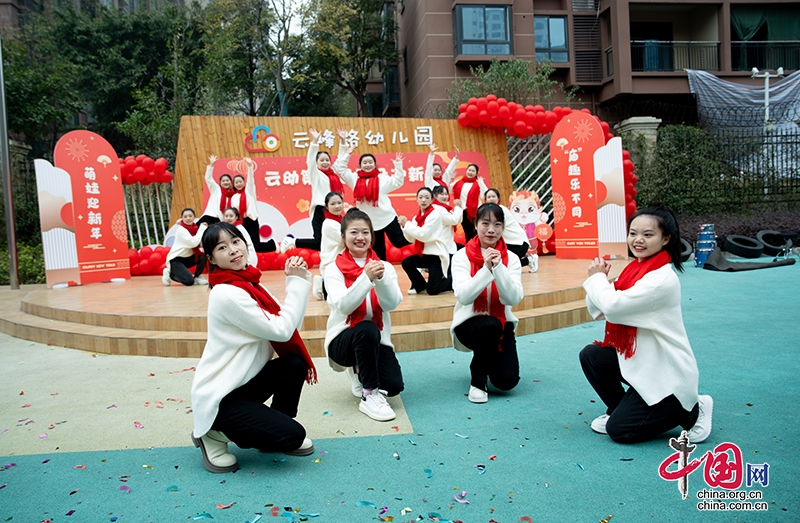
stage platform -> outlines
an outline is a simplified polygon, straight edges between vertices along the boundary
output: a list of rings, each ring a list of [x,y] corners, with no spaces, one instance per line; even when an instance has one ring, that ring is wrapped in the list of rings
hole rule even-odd
[[[15,337],[52,345],[100,353],[173,357],[200,357],[206,340],[207,286],[185,287],[175,283],[168,287],[163,286],[159,277],[134,277],[124,283],[98,283],[61,289],[48,289],[43,285],[26,285],[14,292],[7,287],[0,290],[0,331]],[[586,277],[588,260],[561,260],[551,256],[542,256],[538,273],[529,273],[523,268],[522,280],[526,297],[513,309],[519,320],[518,335],[546,331],[591,321],[584,302],[585,294],[581,286]],[[410,351],[451,346],[450,327],[456,297],[450,292],[438,296],[418,295],[406,296],[396,311],[391,311],[392,337],[397,351]],[[323,346],[329,310],[327,304],[310,297],[301,333],[313,357],[325,356]],[[265,271],[261,281],[282,301],[285,293],[285,276],[280,271]],[[399,264],[396,268],[404,294],[411,286]],[[611,279],[617,276],[627,260],[612,261]]]

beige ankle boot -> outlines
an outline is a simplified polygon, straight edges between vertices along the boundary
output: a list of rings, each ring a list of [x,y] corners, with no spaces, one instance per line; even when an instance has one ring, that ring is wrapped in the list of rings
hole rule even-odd
[[[231,472],[238,469],[237,460],[235,456],[227,452],[228,439],[222,432],[211,430],[199,439],[192,436],[192,440],[195,446],[201,448],[203,464],[208,471],[215,473],[224,473]]]

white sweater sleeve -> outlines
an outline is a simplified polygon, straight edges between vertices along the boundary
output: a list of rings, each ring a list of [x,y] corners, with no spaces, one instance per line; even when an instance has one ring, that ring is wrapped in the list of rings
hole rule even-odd
[[[452,212],[446,211],[445,209],[441,209],[442,220],[442,224],[446,226],[455,226],[461,223],[462,219],[463,211],[463,207],[455,206]]]
[[[425,186],[429,188],[433,188],[435,184],[433,176],[434,153],[430,152],[427,158],[424,177],[424,182]]]
[[[442,227],[443,227],[441,214],[434,210],[427,218],[422,226],[416,225],[416,217],[408,221],[403,228],[404,236],[411,241],[417,240],[424,243],[432,241],[436,239],[440,236]]]
[[[405,179],[405,171],[403,170],[403,166],[402,161],[394,161],[394,172],[389,178],[385,186],[384,192],[388,194],[389,193],[403,186]]]
[[[481,292],[495,280],[493,274],[484,265],[473,277],[471,274],[471,265],[467,256],[454,256],[452,262],[453,289],[456,298],[459,303],[463,305],[467,305],[472,304]]]
[[[327,299],[329,307],[336,310],[345,315],[351,314],[364,300],[374,286],[367,275],[363,272],[349,288],[345,285],[344,277],[334,261],[327,268],[324,276],[325,286],[328,293]]]
[[[392,311],[401,303],[403,296],[398,283],[397,273],[392,265],[387,262],[383,262],[385,268],[383,278],[375,280],[374,284],[380,305],[383,311]]]
[[[347,152],[347,146],[341,142],[337,158],[332,167],[334,172],[339,175],[344,184],[348,186],[352,189],[354,188],[357,180],[357,174],[347,168],[350,156]]]
[[[454,177],[456,168],[460,160],[455,156],[450,162],[447,167],[442,177],[443,182],[449,186],[452,181]]]
[[[508,260],[508,266],[501,264],[494,268],[493,272],[501,303],[505,305],[515,306],[521,301],[524,296],[523,288],[521,280],[521,268],[520,259],[509,251]]]
[[[665,276],[670,273],[653,271],[649,273],[627,290],[621,291],[616,290],[605,274],[599,273],[592,275],[584,282],[583,286],[587,293],[587,307],[594,318],[599,319],[601,314],[612,323],[632,326],[650,328],[652,321],[652,313],[662,305],[672,305],[676,294],[679,300],[679,287],[676,293],[672,285],[667,284]]]

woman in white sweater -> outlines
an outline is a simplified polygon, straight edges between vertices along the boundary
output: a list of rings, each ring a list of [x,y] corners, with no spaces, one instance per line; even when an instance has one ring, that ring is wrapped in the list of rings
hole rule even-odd
[[[427,160],[424,177],[424,182],[426,187],[433,189],[438,185],[448,188],[452,180],[459,161],[460,152],[457,147],[455,156],[450,162],[443,172],[441,164],[434,161],[435,157],[434,152],[439,149],[434,144],[430,144],[430,152]]]
[[[461,249],[465,245],[455,244],[455,234],[457,225],[461,223],[463,215],[463,209],[461,201],[457,199],[453,201],[452,207],[449,203],[449,189],[445,186],[437,185],[432,188],[433,199],[432,203],[441,216],[443,225],[450,227],[445,229],[444,236],[446,237],[445,241],[448,246],[448,250],[451,255],[456,253],[457,249]]]
[[[344,203],[342,195],[336,192],[329,192],[324,199],[325,206],[324,219],[321,230],[321,235],[319,276],[314,277],[314,283],[312,287],[312,294],[321,301],[327,298],[323,275],[326,269],[344,249],[341,231],[342,212],[344,207]]]
[[[233,186],[233,182],[231,177],[228,173],[220,175],[219,184],[214,180],[213,173],[217,157],[211,154],[205,173],[204,177],[207,188],[209,192],[209,198],[205,208],[197,224],[205,224],[210,225],[221,221],[225,209],[232,206],[232,200],[236,192]]]
[[[232,225],[238,229],[242,234],[246,242],[248,257],[248,263],[254,266],[258,267],[258,257],[248,233],[243,224],[239,212],[236,208],[233,207],[226,209],[223,215],[223,221]]]
[[[504,227],[503,238],[509,250],[519,257],[522,267],[529,266],[529,272],[533,273],[538,270],[538,253],[528,254],[530,247],[528,240],[527,234],[520,224],[514,217],[513,213],[505,206],[501,204],[499,191],[494,188],[490,188],[484,194],[485,201],[488,203],[495,203],[500,206],[504,214]]]
[[[239,174],[233,177],[233,183],[234,193],[231,197],[230,202],[230,207],[237,209],[241,218],[243,227],[247,232],[255,252],[273,252],[277,250],[276,242],[271,239],[265,242],[261,242],[260,230],[258,218],[257,200],[254,171],[255,173],[255,162],[250,158],[243,158],[248,167],[247,178]],[[251,263],[255,264],[255,261],[251,259]]]
[[[433,198],[431,190],[427,187],[422,187],[417,192],[416,197],[420,212],[409,220],[404,215],[398,218],[406,239],[415,243],[415,253],[403,259],[402,266],[411,282],[411,288],[407,294],[412,295],[424,292],[433,295],[452,290],[452,280],[450,272],[450,263],[451,255],[448,243],[448,232],[452,238],[452,226],[445,226],[442,222],[442,214],[438,212],[432,202]],[[424,269],[428,271],[428,281],[423,276],[418,269]]]
[[[391,341],[391,326],[390,313],[402,302],[402,293],[398,285],[396,273],[392,265],[379,259],[371,248],[374,232],[368,215],[357,209],[350,209],[342,219],[341,228],[345,248],[325,270],[324,279],[331,311],[328,319],[325,346],[330,366],[336,371],[350,370],[352,392],[361,398],[359,410],[369,417],[378,421],[389,421],[397,416],[385,398],[401,393],[404,387],[401,369]]]
[[[187,286],[191,286],[195,284],[204,285],[208,283],[201,275],[205,267],[205,258],[200,251],[200,244],[208,223],[195,224],[195,214],[191,208],[187,208],[182,211],[181,219],[177,222],[179,226],[176,231],[174,242],[166,258],[166,266],[163,271],[162,282],[165,286],[169,286],[172,280]],[[194,272],[188,271],[194,266]]]
[[[203,465],[211,472],[220,473],[233,471],[238,467],[236,457],[226,451],[228,440],[240,447],[305,456],[312,453],[314,448],[303,427],[294,420],[304,382],[316,383],[316,368],[298,333],[304,315],[311,283],[306,264],[300,257],[289,258],[286,263],[286,298],[282,307],[260,282],[261,271],[249,264],[244,237],[238,229],[227,223],[220,223],[210,227],[203,236],[203,244],[211,269],[209,276],[210,290],[208,301],[208,338],[200,361],[197,365],[191,391],[194,420],[193,443],[202,450]],[[264,404],[271,396],[272,400],[270,407]]]
[[[521,267],[518,257],[509,252],[503,240],[504,218],[502,210],[495,204],[488,203],[480,206],[476,214],[476,228],[477,236],[468,242],[465,248],[456,252],[452,263],[453,289],[457,300],[454,310],[451,331],[454,347],[460,350],[474,352],[470,367],[471,379],[468,397],[472,403],[484,403],[488,401],[488,380],[497,389],[507,391],[513,389],[519,382],[519,365],[514,332],[518,321],[510,309],[522,300]]]
[[[588,268],[589,277],[584,283],[588,311],[596,319],[606,319],[605,340],[586,346],[580,353],[581,366],[588,380],[607,407],[606,413],[595,419],[590,426],[594,431],[609,435],[615,442],[630,443],[651,439],[679,426],[687,430],[690,442],[700,443],[710,435],[713,401],[710,396],[698,396],[698,368],[682,321],[680,284],[675,270],[681,271],[681,247],[678,225],[671,211],[659,208],[649,208],[638,211],[629,219],[627,243],[634,260],[626,266],[613,285],[608,281],[609,263],[596,257]]]

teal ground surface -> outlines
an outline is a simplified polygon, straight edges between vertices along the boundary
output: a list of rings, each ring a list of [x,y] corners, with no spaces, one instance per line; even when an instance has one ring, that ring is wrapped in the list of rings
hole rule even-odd
[[[440,519],[485,522],[595,522],[614,514],[611,523],[685,521],[800,522],[799,380],[800,266],[736,273],[717,273],[688,267],[682,276],[684,320],[700,367],[700,392],[715,397],[713,435],[692,454],[693,459],[727,441],[741,448],[743,463],[769,464],[769,484],[737,489],[748,494],[759,491],[769,510],[699,511],[697,492],[707,487],[702,467],[689,476],[689,499],[682,500],[676,483],[659,478],[658,467],[670,454],[668,437],[643,444],[621,445],[591,431],[588,424],[605,410],[581,373],[577,354],[584,345],[603,336],[600,322],[518,338],[523,381],[512,393],[491,396],[487,405],[473,405],[466,400],[469,356],[449,348],[398,354],[407,385],[402,397],[415,434],[315,440],[316,454],[302,458],[235,449],[241,468],[236,474],[214,475],[203,470],[198,449],[187,447],[1,457],[0,466],[12,464],[0,473],[0,521],[27,522],[54,521],[184,522],[188,521],[251,522],[260,514],[265,521],[362,522],[391,518],[396,522]]]

